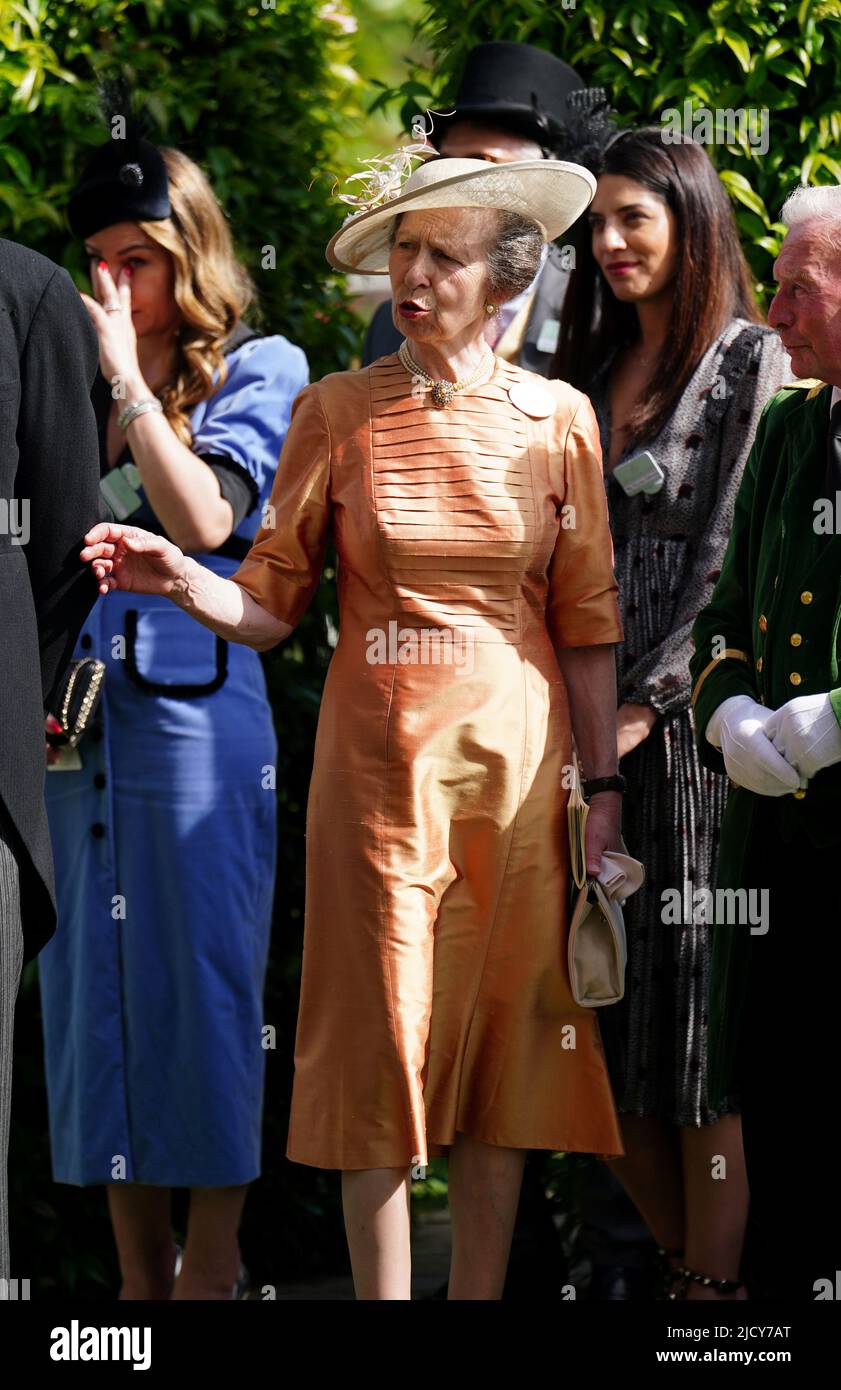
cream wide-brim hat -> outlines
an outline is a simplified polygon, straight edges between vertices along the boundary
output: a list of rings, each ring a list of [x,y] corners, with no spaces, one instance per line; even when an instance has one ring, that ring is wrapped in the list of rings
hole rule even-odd
[[[329,242],[325,255],[335,269],[370,274],[388,274],[390,225],[398,214],[433,208],[487,208],[516,212],[538,224],[546,241],[552,241],[574,223],[591,202],[596,190],[596,180],[584,166],[557,160],[531,159],[496,165],[483,160],[436,158],[420,166],[406,180],[400,193],[381,205],[350,216]]]

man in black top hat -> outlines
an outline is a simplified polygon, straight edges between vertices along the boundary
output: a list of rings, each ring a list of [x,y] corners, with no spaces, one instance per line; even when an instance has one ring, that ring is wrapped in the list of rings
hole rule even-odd
[[[430,114],[428,135],[441,155],[450,158],[478,158],[500,163],[533,158],[559,158],[585,164],[612,127],[601,90],[587,88],[573,68],[547,51],[526,44],[493,42],[478,45],[470,52],[452,110],[445,115]],[[531,371],[546,375],[556,345],[562,304],[571,265],[568,250],[551,243],[545,248],[542,264],[533,284],[521,295],[503,305],[487,327],[488,340],[498,354]],[[390,300],[376,309],[366,335],[361,364],[365,365],[398,349],[403,336],[393,324]]]

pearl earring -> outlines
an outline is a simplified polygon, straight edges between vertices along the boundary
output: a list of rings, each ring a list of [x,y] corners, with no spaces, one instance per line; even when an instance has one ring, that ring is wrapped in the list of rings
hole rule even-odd
[[[489,317],[495,315],[498,311],[498,306],[491,302],[486,302],[484,306],[485,312]]]

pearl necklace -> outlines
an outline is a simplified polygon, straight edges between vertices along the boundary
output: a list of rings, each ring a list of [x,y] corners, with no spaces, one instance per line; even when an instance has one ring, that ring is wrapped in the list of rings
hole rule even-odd
[[[496,367],[495,357],[490,350],[475,372],[467,378],[453,382],[445,379],[435,380],[416,363],[410,354],[408,343],[405,338],[397,352],[403,366],[412,377],[420,380],[431,393],[433,402],[436,407],[442,408],[450,405],[456,393],[478,383],[481,377],[484,381],[490,380]]]

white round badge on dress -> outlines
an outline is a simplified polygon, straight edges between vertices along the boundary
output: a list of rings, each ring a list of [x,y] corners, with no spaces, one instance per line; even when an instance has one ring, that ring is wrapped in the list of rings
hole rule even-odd
[[[517,382],[509,388],[508,395],[513,404],[524,413],[533,418],[545,418],[556,412],[556,401],[550,392],[539,386],[526,382]]]

